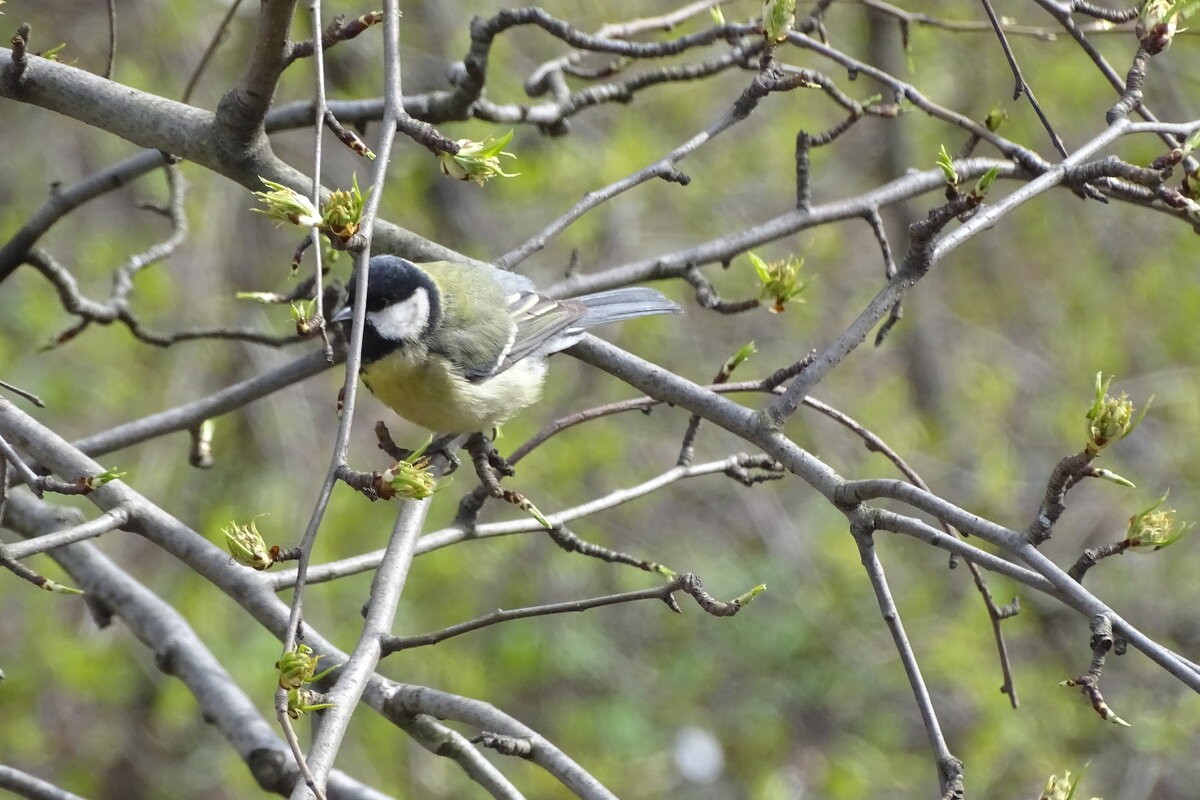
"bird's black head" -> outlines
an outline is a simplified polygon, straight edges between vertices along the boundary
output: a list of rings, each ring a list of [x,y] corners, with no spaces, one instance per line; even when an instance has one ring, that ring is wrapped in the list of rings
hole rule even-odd
[[[391,255],[377,255],[370,259],[367,285],[366,312],[362,353],[364,363],[369,363],[419,339],[424,333],[436,325],[440,317],[440,292],[427,272],[410,261]],[[356,274],[349,283],[347,304],[333,319],[342,324],[344,333],[349,339],[352,313],[359,282]]]

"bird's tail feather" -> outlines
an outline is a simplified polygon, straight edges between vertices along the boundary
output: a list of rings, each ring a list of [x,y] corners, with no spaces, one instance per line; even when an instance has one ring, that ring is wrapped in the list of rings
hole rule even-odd
[[[647,287],[626,287],[586,295],[574,298],[586,307],[587,313],[570,327],[581,330],[599,325],[645,316],[664,314],[681,314],[683,308],[667,298],[658,290]]]

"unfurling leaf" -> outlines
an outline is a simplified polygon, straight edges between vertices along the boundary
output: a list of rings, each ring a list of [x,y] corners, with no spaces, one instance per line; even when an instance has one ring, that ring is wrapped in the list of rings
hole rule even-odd
[[[275,561],[261,534],[257,531],[256,520],[265,514],[259,514],[252,518],[249,523],[242,525],[233,520],[221,529],[226,539],[226,546],[235,562],[259,571],[268,569]]]
[[[799,295],[807,288],[808,283],[799,278],[799,272],[803,265],[803,258],[790,257],[782,261],[767,263],[753,253],[747,253],[758,276],[760,284],[760,301],[773,301],[770,310],[774,313],[781,313],[786,303],[797,300]]]
[[[1112,379],[1103,380],[1102,373],[1097,373],[1095,381],[1095,392],[1094,401],[1086,416],[1088,420],[1088,439],[1087,448],[1094,456],[1107,445],[1128,435],[1133,431],[1145,416],[1154,400],[1153,395],[1149,398],[1140,413],[1135,417],[1133,404],[1124,392],[1116,399],[1106,393]]]
[[[500,166],[500,156],[515,157],[512,153],[503,152],[503,148],[511,141],[513,134],[511,130],[499,139],[491,137],[481,142],[465,139],[457,140],[460,150],[454,154],[443,152],[438,155],[440,166],[443,173],[460,180],[470,180],[481,186],[494,177],[517,177],[519,173],[506,173]]]
[[[972,195],[981,199],[986,196],[988,191],[998,176],[1000,170],[999,166],[994,166],[978,179],[972,191]]]
[[[281,223],[288,223],[304,227],[318,227],[321,222],[321,217],[309,199],[289,187],[260,177],[261,182],[271,191],[261,191],[253,193],[267,207],[253,210]]]
[[[1147,553],[1160,550],[1176,542],[1196,524],[1177,522],[1175,509],[1158,509],[1168,498],[1166,492],[1159,500],[1149,507],[1139,512],[1130,518],[1126,540],[1131,548],[1147,548],[1136,552]]]

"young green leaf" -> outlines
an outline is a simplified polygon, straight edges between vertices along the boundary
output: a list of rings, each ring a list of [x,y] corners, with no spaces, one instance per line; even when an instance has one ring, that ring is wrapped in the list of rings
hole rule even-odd
[[[959,182],[959,177],[951,158],[946,150],[944,145],[940,145],[936,164],[944,173],[947,184],[953,187],[957,186]]]

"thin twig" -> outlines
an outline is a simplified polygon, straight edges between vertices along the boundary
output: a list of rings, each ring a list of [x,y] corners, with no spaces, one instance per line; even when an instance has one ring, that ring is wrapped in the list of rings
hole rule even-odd
[[[854,0],[864,6],[892,17],[906,24],[914,24],[953,32],[968,33],[985,33],[994,31],[994,25],[988,21],[962,20],[951,20],[934,17],[926,13],[909,11],[881,0]],[[1029,37],[1045,42],[1052,42],[1057,40],[1059,34],[1044,27],[1015,24],[1006,19],[999,19],[1002,30],[1009,36]],[[1103,21],[1080,28],[1087,33],[1128,35],[1130,30],[1118,28]],[[1114,19],[1113,22],[1127,21],[1131,19],[1127,10],[1113,11],[1122,15],[1121,19]]]
[[[499,609],[476,619],[450,626],[435,632],[405,637],[386,637],[382,646],[383,654],[387,655],[404,650],[437,644],[448,639],[504,622],[541,616],[580,612],[596,608],[648,599],[657,599],[665,602],[676,588],[671,582],[662,586],[591,598],[509,610]]]
[[[17,577],[41,589],[52,591],[62,591],[64,588],[9,555],[7,546],[0,542],[0,567],[6,569]],[[78,594],[78,591],[68,589],[67,591]]]
[[[0,379],[0,388],[22,397],[30,402],[38,408],[46,408],[45,404],[39,396],[33,393]]]
[[[128,507],[118,506],[106,511],[95,519],[63,529],[7,545],[7,553],[10,558],[21,559],[80,541],[96,537],[121,528],[128,524],[132,517]]]
[[[0,765],[0,788],[13,792],[18,796],[35,800],[86,800],[80,796],[63,789],[53,784],[9,766]]]
[[[881,216],[877,208],[872,208],[862,215],[864,219],[870,226],[880,248],[884,265],[884,276],[889,280],[895,276],[897,268]]]
[[[42,477],[32,470],[24,460],[4,438],[0,435],[0,458],[15,469],[19,477],[39,498],[42,494]]]
[[[288,55],[288,63],[301,58],[313,57],[334,47],[339,43],[353,39],[365,31],[381,22],[383,18],[382,12],[369,12],[359,16],[347,23],[343,16],[336,16],[320,35],[315,35],[319,28],[314,28],[314,39],[306,41],[293,42]]]
[[[1100,561],[1106,558],[1116,555],[1121,555],[1134,544],[1127,538],[1095,548],[1086,548],[1067,572],[1072,578],[1082,583],[1086,573]]]
[[[566,552],[579,554],[609,563],[632,566],[643,571],[660,574],[674,574],[671,570],[656,562],[640,559],[620,551],[583,540],[563,524],[553,524],[546,532],[552,541]]]
[[[1065,158],[1069,156],[1067,149],[1059,136],[1054,130],[1037,100],[1033,91],[1023,76],[1019,65],[1008,41],[1004,29],[991,4],[991,0],[980,0],[995,34],[1001,46],[1014,77],[1015,83],[1013,99],[1018,100],[1022,93],[1026,95],[1032,108],[1049,136],[1056,150]]]
[[[108,29],[108,50],[105,68],[102,74],[106,79],[112,79],[117,47],[115,0],[106,0]]]
[[[677,466],[686,466],[691,463],[694,456],[694,445],[702,420],[700,416],[693,414],[690,418],[680,447],[680,451],[676,462]],[[722,366],[713,377],[712,384],[717,386],[728,383],[733,372],[745,357],[754,352],[754,347],[752,343],[745,348],[739,351],[738,355],[726,360]]]
[[[296,335],[281,336],[249,330],[229,328],[203,328],[163,334],[148,330],[128,307],[128,295],[132,288],[130,276],[116,277],[113,295],[106,302],[97,302],[83,296],[73,275],[49,254],[40,248],[34,247],[26,255],[26,261],[54,286],[64,310],[80,318],[79,322],[56,337],[47,349],[58,347],[70,341],[92,324],[107,325],[120,321],[139,340],[156,347],[167,347],[180,342],[209,339],[242,341],[274,347],[280,347],[301,341]]]
[[[295,589],[284,641],[285,653],[295,647],[300,624],[305,575],[320,526],[340,468],[345,464],[355,406],[367,291],[367,268],[373,231],[399,117],[403,114],[401,103],[399,45],[399,10],[397,0],[384,0],[384,48],[385,104],[384,123],[380,128],[372,190],[368,195],[359,232],[365,245],[356,256],[355,270],[360,284],[356,294],[343,393],[343,409],[330,464],[300,546],[303,553],[298,563]],[[390,624],[417,537],[429,501],[402,505],[383,564],[391,558],[394,574],[386,574],[381,568],[382,583],[378,579],[363,630],[350,661],[340,671],[331,701],[339,704],[327,710],[307,760],[318,787],[323,787],[353,710],[378,657],[378,637]],[[292,796],[299,800],[298,790]]]
[[[9,83],[16,91],[23,90],[26,77],[26,73],[28,66],[28,46],[31,34],[31,25],[27,22],[23,22],[18,25],[15,35],[9,40],[12,48],[11,54],[12,68],[6,78]]]
[[[321,174],[323,129],[325,113],[325,81],[321,31],[321,0],[311,0],[309,7],[314,49],[314,117],[312,179],[310,201],[313,208],[321,208]],[[324,800],[326,772],[319,777],[311,771],[288,712],[288,690],[282,686],[276,690],[275,701],[276,717],[304,781],[318,800]],[[298,548],[298,578],[293,597],[288,629],[283,652],[288,653],[295,645],[293,635],[298,636],[302,618],[303,578],[320,522],[317,526],[309,526],[313,537],[306,535]],[[321,283],[323,275],[322,264],[322,245],[320,232],[315,227],[310,229],[308,237],[313,246],[314,262],[312,277],[314,285],[316,323],[321,331],[326,359],[329,363],[333,363],[333,353],[326,330]],[[291,626],[294,619],[295,629]]]
[[[181,102],[188,103],[191,95],[215,51],[224,39],[230,22],[241,4],[242,0],[233,0],[226,11],[189,79],[181,98]]]
[[[943,796],[961,797],[963,763],[951,753],[947,745],[927,686],[924,681],[915,653],[907,637],[900,614],[890,590],[883,567],[876,552],[873,539],[874,527],[864,519],[851,524],[851,532],[857,545],[862,563],[874,591],[881,614],[891,634],[917,704],[938,769],[940,786]]]
[[[1124,118],[1134,109],[1141,106],[1143,95],[1142,88],[1147,76],[1151,54],[1147,45],[1142,43],[1135,55],[1126,76],[1125,84],[1120,98],[1106,114],[1106,121],[1111,125],[1114,121]]]
[[[1009,656],[1001,625],[1002,621],[1015,615],[1020,609],[1019,601],[1014,598],[1013,603],[1002,608],[996,604],[981,568],[972,558],[966,558],[966,565],[983,600],[992,626],[1002,673],[1001,692],[1007,696],[1014,710],[1019,704]],[[843,412],[811,397],[805,397],[805,404],[826,415],[863,440],[868,450],[879,453],[889,460],[911,483],[929,492],[929,487],[919,474],[879,436]],[[960,535],[953,527],[940,519],[938,523],[947,536],[956,537]]]
[[[1085,450],[1064,458],[1058,462],[1048,479],[1042,502],[1037,513],[1027,529],[1026,538],[1033,546],[1038,546],[1050,538],[1053,527],[1065,510],[1065,496],[1068,490],[1078,483],[1098,453],[1085,448]]]

